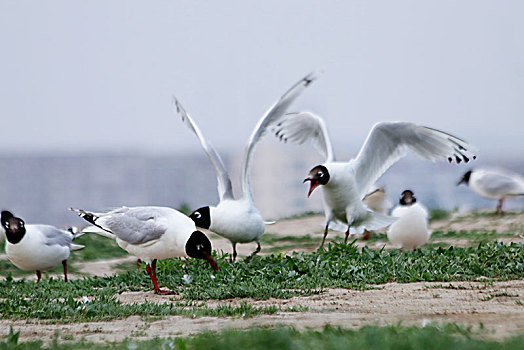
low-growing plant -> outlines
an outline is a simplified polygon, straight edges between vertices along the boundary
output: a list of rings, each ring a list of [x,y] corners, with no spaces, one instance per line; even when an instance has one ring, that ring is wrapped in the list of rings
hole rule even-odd
[[[474,329],[453,323],[447,324],[431,323],[423,327],[406,327],[399,324],[385,327],[373,326],[365,326],[355,330],[336,327],[327,326],[320,330],[309,329],[300,331],[290,327],[264,328],[254,328],[246,330],[226,330],[218,332],[206,332],[190,336],[171,338],[156,338],[144,341],[140,341],[129,338],[119,343],[96,344],[83,342],[76,342],[59,344],[57,341],[45,347],[46,349],[63,350],[83,348],[123,350],[132,349],[140,350],[145,349],[207,349],[211,350],[248,349],[252,350],[273,348],[280,349],[306,350],[333,349],[369,349],[378,350],[401,349],[451,349],[482,349],[487,350],[510,349],[515,350],[524,349],[524,334],[500,340],[487,340],[483,338],[483,328]],[[40,340],[26,343],[19,343],[18,338],[19,332],[15,332],[11,329],[5,341],[0,342],[0,349],[43,349],[44,345]],[[139,330],[135,335],[141,335]]]
[[[158,261],[158,280],[176,293],[177,299],[186,301],[237,298],[289,298],[293,296],[319,294],[326,288],[345,288],[364,289],[374,285],[395,281],[401,283],[421,281],[432,281],[447,282],[451,281],[500,280],[524,278],[524,245],[520,243],[481,242],[476,247],[456,248],[440,248],[426,247],[412,251],[359,248],[353,243],[336,242],[312,253],[274,254],[267,256],[260,256],[232,263],[227,254],[216,258],[220,268],[215,273],[205,261],[194,259],[169,259]],[[38,284],[32,281],[7,279],[0,282],[0,318],[31,318],[66,321],[120,318],[132,315],[160,315],[183,314],[187,308],[179,307],[172,303],[161,305],[147,303],[128,305],[121,304],[114,298],[115,294],[127,291],[151,290],[151,283],[146,271],[133,269],[116,275],[103,277],[88,277],[66,283],[56,279],[44,279]],[[204,309],[203,313],[216,312],[197,306],[196,309]],[[90,298],[93,302],[81,302],[84,297]]]

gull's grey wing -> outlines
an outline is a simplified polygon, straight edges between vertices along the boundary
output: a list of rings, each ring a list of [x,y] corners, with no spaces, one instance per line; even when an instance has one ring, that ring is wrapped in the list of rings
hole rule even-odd
[[[97,220],[97,224],[110,231],[118,238],[130,244],[136,245],[146,243],[160,238],[165,233],[167,229],[166,225],[158,221],[164,214],[160,209],[144,207],[126,208],[125,207],[108,213],[102,216]]]
[[[524,182],[517,178],[506,173],[496,172],[485,172],[477,181],[477,185],[481,187],[485,191],[495,196],[512,195],[524,195]]]
[[[73,239],[73,235],[69,232],[62,230],[50,225],[33,225],[35,229],[39,230],[44,236],[44,244],[49,245],[47,246],[57,245],[65,247],[70,247]]]
[[[250,168],[253,151],[256,144],[265,133],[268,127],[270,126],[283,116],[290,105],[303,91],[309,85],[318,78],[319,72],[314,72],[309,74],[291,87],[285,94],[281,96],[277,102],[260,118],[251,135],[247,145],[243,161],[242,178],[242,187],[244,196],[252,197],[249,176],[249,168]]]
[[[217,173],[218,189],[219,196],[221,201],[224,199],[233,199],[233,193],[231,181],[228,173],[220,156],[209,142],[207,142],[200,130],[196,124],[185,110],[178,100],[173,95],[172,101],[176,109],[176,111],[181,117],[186,126],[195,133],[199,140],[202,147],[211,161]]]
[[[411,149],[421,157],[431,161],[442,159],[457,163],[466,162],[477,157],[470,152],[474,148],[466,142],[454,136],[438,130],[406,122],[379,122],[373,127],[359,153],[353,161],[353,166],[357,183],[362,198],[381,175],[393,164],[406,154],[407,149]]]
[[[272,129],[276,137],[285,142],[290,141],[300,145],[309,140],[311,141],[315,149],[325,158],[325,162],[330,162],[335,160],[334,154],[332,146],[325,123],[321,117],[311,112],[302,112],[300,113],[290,113],[281,118],[278,122]]]

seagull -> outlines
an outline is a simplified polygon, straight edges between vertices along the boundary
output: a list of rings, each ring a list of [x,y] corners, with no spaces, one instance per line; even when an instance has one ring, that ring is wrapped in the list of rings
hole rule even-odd
[[[425,207],[418,203],[414,194],[411,190],[404,190],[401,195],[398,206],[392,211],[391,216],[399,218],[389,228],[387,232],[388,239],[392,244],[397,246],[402,249],[415,249],[427,242],[431,234],[428,228],[428,213]]]
[[[345,224],[345,243],[349,234],[362,233],[364,229],[375,230],[389,225],[394,222],[395,218],[372,211],[363,204],[362,200],[376,180],[392,165],[406,154],[409,148],[423,158],[432,161],[446,159],[450,162],[469,162],[470,158],[475,159],[470,150],[471,146],[461,139],[439,130],[406,122],[379,122],[373,126],[365,142],[357,156],[348,162],[336,162],[332,147],[324,120],[319,116],[310,112],[285,114],[276,124],[273,131],[280,140],[302,144],[309,140],[324,158],[325,162],[312,168],[304,182],[310,182],[308,198],[316,187],[322,185],[325,216],[325,228],[321,248],[323,245],[330,225]]]
[[[7,240],[5,248],[6,254],[9,260],[17,267],[26,271],[36,271],[37,279],[37,284],[41,279],[41,272],[52,268],[62,263],[64,271],[64,280],[68,282],[67,271],[67,261],[71,250],[78,250],[85,247],[82,245],[73,244],[72,241],[75,236],[76,231],[73,227],[65,231],[50,225],[34,224],[26,225],[23,219],[14,216],[10,211],[2,211],[0,220]]]
[[[81,231],[96,233],[114,239],[120,247],[146,263],[146,269],[153,283],[155,294],[175,294],[171,291],[162,290],[158,287],[156,275],[156,263],[158,259],[186,256],[207,260],[216,272],[219,268],[211,254],[212,250],[211,243],[203,232],[196,230],[194,222],[182,213],[174,209],[166,207],[145,206],[141,207],[124,207],[103,213],[95,213],[73,208],[69,208],[95,227],[89,226]]]
[[[472,170],[466,172],[457,184],[457,186],[464,183],[476,193],[484,197],[498,200],[498,204],[496,210],[496,214],[503,214],[502,207],[504,200],[509,197],[524,196],[524,178],[518,174],[502,168],[484,168],[480,169]]]
[[[257,242],[257,247],[250,257],[261,251],[260,240],[265,230],[265,225],[270,223],[264,221],[259,211],[255,206],[251,189],[249,173],[254,149],[257,143],[272,124],[284,114],[289,106],[317,77],[318,73],[311,73],[302,79],[289,89],[265,114],[258,122],[252,133],[247,145],[244,157],[242,171],[242,197],[234,199],[230,177],[221,158],[210,143],[205,139],[199,128],[177,99],[173,95],[173,103],[176,111],[181,117],[186,126],[195,133],[217,173],[219,200],[218,205],[201,207],[192,212],[190,216],[198,227],[212,231],[228,239],[232,244],[233,251],[232,258],[234,262],[237,255],[236,247],[237,243]]]

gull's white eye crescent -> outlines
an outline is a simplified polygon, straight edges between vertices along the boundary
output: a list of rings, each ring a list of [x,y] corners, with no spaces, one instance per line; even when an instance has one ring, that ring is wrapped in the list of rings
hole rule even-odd
[[[201,218],[201,214],[199,212],[195,212],[194,214],[195,218],[200,219]]]

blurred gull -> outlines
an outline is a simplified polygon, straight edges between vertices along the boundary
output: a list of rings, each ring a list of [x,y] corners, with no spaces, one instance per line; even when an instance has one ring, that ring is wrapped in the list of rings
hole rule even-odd
[[[498,204],[496,210],[496,214],[503,214],[502,208],[504,200],[511,197],[524,196],[524,178],[520,175],[505,169],[499,168],[480,168],[468,171],[467,171],[457,185],[464,183],[471,189],[478,194],[484,197],[498,200]]]
[[[387,236],[390,243],[402,249],[415,249],[427,242],[431,234],[428,228],[428,213],[425,207],[418,203],[414,194],[411,190],[404,190],[401,195],[398,206],[392,211],[391,216],[399,218],[389,228],[387,232]]]

